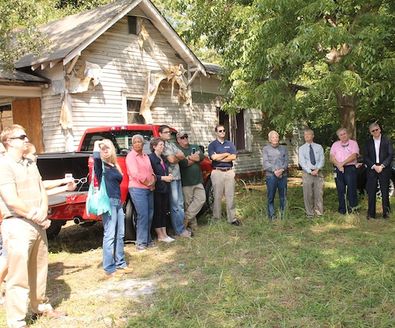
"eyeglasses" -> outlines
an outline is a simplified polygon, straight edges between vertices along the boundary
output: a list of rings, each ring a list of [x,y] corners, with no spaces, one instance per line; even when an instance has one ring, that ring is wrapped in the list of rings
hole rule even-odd
[[[74,179],[74,183],[77,184],[82,183],[80,184],[84,184],[87,183],[87,179],[88,181],[87,177],[85,177],[78,179]]]
[[[24,140],[29,137],[26,136],[28,135],[23,134],[25,135],[21,135],[16,137],[11,137],[8,139],[16,140],[14,139]]]
[[[170,134],[172,132],[170,131],[164,131],[161,133],[166,134]]]
[[[183,135],[185,136],[180,137],[180,139],[188,139],[188,135]]]
[[[370,131],[372,133],[379,131],[379,128],[377,128]]]
[[[225,131],[225,129],[221,130],[216,131],[219,133],[224,133]]]

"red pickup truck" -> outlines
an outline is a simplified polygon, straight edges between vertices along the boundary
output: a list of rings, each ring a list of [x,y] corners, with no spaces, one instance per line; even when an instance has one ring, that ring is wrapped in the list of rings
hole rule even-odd
[[[72,173],[75,179],[81,179],[75,192],[67,192],[49,197],[49,219],[51,219],[51,225],[47,232],[48,238],[53,238],[60,232],[61,228],[68,220],[73,220],[76,224],[100,221],[102,217],[88,216],[85,210],[85,203],[90,181],[90,172],[92,171],[93,163],[92,153],[94,144],[96,140],[100,140],[104,138],[112,140],[116,149],[118,157],[118,162],[124,174],[121,186],[121,198],[124,203],[125,217],[125,240],[135,240],[135,212],[128,191],[128,177],[125,164],[125,158],[131,148],[131,140],[133,135],[140,134],[145,138],[144,152],[149,152],[149,142],[151,138],[159,136],[159,125],[123,125],[121,126],[107,126],[87,129],[82,137],[77,151],[70,153],[51,153],[39,155],[38,160],[38,166],[43,179],[54,179],[62,176],[66,173]],[[213,200],[210,176],[211,172],[211,161],[206,157],[201,163],[207,200],[202,212],[210,209]],[[176,130],[172,129],[172,138],[175,142],[176,134]]]

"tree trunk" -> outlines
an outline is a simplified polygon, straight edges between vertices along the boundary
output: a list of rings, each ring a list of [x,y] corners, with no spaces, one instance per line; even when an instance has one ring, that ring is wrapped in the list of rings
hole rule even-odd
[[[355,123],[356,109],[357,105],[356,104],[356,98],[354,95],[348,96],[350,95],[344,95],[339,92],[337,94],[337,103],[341,122],[341,126],[347,129],[349,133],[351,138],[355,140],[356,138],[356,127]]]

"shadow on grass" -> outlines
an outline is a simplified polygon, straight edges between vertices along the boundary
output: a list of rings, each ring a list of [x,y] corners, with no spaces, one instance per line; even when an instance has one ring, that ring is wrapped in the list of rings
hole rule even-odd
[[[103,232],[103,228],[101,222],[99,222],[93,226],[85,227],[74,225],[63,227],[59,235],[54,239],[49,241],[49,252],[54,253],[62,252],[77,253],[82,253],[89,250],[98,248],[102,246]]]

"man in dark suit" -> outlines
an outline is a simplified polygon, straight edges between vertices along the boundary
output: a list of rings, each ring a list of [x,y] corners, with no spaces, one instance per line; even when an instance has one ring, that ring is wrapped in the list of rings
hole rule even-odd
[[[376,122],[369,125],[369,131],[372,136],[367,142],[365,146],[365,152],[364,161],[367,166],[367,178],[368,206],[368,210],[367,219],[375,218],[376,214],[376,195],[377,179],[379,182],[382,196],[383,218],[388,219],[390,211],[389,194],[389,186],[391,174],[391,164],[393,156],[393,147],[390,140],[381,134],[381,128]]]

